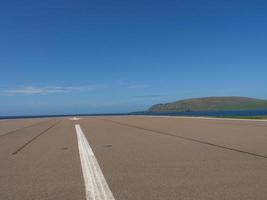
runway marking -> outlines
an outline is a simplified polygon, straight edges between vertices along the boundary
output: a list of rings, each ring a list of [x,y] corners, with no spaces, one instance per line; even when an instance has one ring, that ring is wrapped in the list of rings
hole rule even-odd
[[[115,199],[106,181],[98,163],[94,154],[81,128],[79,124],[76,124],[75,127],[77,135],[78,145],[81,163],[86,193],[86,200],[115,200]]]
[[[73,118],[70,118],[70,120],[77,121],[81,119],[76,117],[71,117]]]
[[[260,122],[267,122],[267,120],[263,119],[246,119],[230,118],[221,118],[217,117],[219,118],[213,117],[197,117],[187,116],[189,117],[185,116],[167,116],[161,115],[163,116],[159,115],[128,115],[131,116],[140,117],[161,118],[170,118],[187,119],[198,119],[209,120],[213,120],[230,121],[243,121]]]

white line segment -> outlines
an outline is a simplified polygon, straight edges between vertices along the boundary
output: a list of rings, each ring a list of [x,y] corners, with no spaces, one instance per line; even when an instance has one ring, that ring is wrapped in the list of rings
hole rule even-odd
[[[81,163],[86,193],[86,200],[115,200],[115,199],[106,181],[98,163],[94,154],[80,126],[80,125],[76,124],[75,126],[77,135],[79,152],[80,156]]]
[[[80,118],[74,117],[73,117],[69,119],[75,121],[80,120]]]
[[[217,117],[219,118],[213,117],[201,117],[185,116],[172,116],[156,115],[130,115],[128,116],[140,117],[157,118],[170,118],[187,119],[198,119],[209,120],[213,120],[230,121],[243,121],[260,122],[267,122],[267,120],[263,119],[246,119],[230,118],[223,118]]]

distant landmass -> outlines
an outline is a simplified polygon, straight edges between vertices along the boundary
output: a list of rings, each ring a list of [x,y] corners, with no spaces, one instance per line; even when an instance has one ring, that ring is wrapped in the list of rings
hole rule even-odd
[[[173,102],[169,103],[159,104],[154,105],[147,110],[149,112],[177,112],[210,111],[220,111],[243,110],[250,110],[267,109],[267,100],[251,98],[243,97],[206,97],[202,98],[198,98],[186,99]]]

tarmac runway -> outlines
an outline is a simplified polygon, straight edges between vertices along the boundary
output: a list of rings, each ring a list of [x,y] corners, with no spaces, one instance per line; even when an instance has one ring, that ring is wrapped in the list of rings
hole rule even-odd
[[[113,117],[49,118],[8,120],[0,120],[0,199],[7,200],[124,200],[254,200],[267,200],[267,121],[231,120],[192,118],[133,116],[115,116]]]

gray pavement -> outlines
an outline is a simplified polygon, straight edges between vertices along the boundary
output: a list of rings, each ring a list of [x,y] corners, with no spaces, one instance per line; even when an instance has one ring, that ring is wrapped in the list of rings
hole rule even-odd
[[[244,200],[258,199],[263,200],[267,199],[267,122],[213,120],[189,118],[165,118],[157,117],[125,116],[123,117],[83,117],[77,121],[73,121],[68,118],[57,118],[6,120],[0,120],[0,199],[11,200],[56,200],[86,199],[84,182],[79,155],[78,145],[74,125],[79,123],[92,148],[108,184],[116,200],[138,200],[142,199],[151,200],[171,200],[182,199],[187,200],[198,199],[202,200],[216,199],[221,200],[225,199]]]

